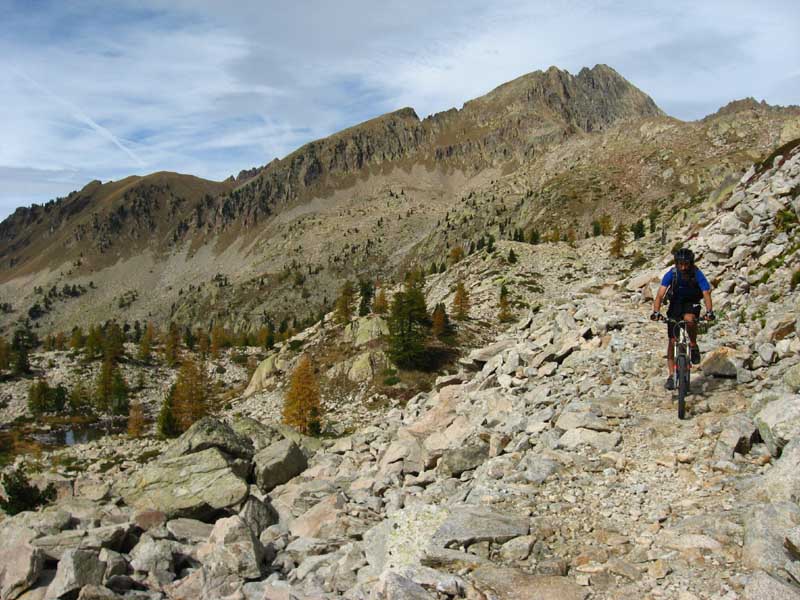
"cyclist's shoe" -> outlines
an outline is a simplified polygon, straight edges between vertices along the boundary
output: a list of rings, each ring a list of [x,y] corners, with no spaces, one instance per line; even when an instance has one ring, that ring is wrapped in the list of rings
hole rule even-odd
[[[664,385],[666,389],[671,391],[675,389],[674,377],[669,375]]]
[[[691,360],[692,364],[699,364],[701,360],[701,356],[698,345],[693,345],[695,346],[691,346],[690,355],[691,353]]]

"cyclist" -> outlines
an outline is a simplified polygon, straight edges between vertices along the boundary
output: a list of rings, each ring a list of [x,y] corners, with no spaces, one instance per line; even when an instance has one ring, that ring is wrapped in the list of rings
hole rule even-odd
[[[687,248],[681,248],[674,253],[675,266],[664,275],[654,302],[651,320],[659,320],[662,301],[670,290],[667,317],[674,320],[686,320],[690,341],[691,362],[697,365],[700,361],[700,352],[696,342],[697,334],[696,320],[700,314],[700,299],[704,301],[707,319],[713,321],[715,318],[712,307],[711,294],[711,287],[707,279],[700,269],[695,266],[693,252]],[[674,380],[672,376],[674,369],[673,349],[675,341],[672,328],[668,322],[667,327],[668,340],[667,359],[669,373],[665,386],[669,390],[674,389]]]

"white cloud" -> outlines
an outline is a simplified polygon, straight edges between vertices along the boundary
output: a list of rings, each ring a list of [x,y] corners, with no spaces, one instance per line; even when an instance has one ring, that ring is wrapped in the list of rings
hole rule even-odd
[[[555,65],[572,71],[599,63],[609,64],[655,99],[668,112],[682,118],[698,118],[733,99],[751,95],[775,103],[797,102],[800,49],[796,43],[800,6],[792,2],[674,2],[653,7],[642,3],[575,0],[568,2],[427,2],[307,1],[292,4],[249,1],[222,4],[211,0],[155,0],[109,4],[87,0],[83,2],[1,6],[0,61],[0,218],[20,204],[64,194],[95,178],[106,179],[159,170],[175,170],[217,179],[286,154],[302,143],[390,110],[412,105],[421,116],[456,106],[526,72]]]

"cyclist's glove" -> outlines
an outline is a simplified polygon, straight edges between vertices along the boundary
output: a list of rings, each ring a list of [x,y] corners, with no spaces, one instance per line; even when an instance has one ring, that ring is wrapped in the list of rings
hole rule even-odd
[[[715,313],[712,311],[708,311],[706,314],[706,319],[709,321],[715,321],[716,319]]]
[[[650,320],[654,321],[658,321],[661,317],[661,316],[660,312],[656,311],[653,311],[650,316]]]

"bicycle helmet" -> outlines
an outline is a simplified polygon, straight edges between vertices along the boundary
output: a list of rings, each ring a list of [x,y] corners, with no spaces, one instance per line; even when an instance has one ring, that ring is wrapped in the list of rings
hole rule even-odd
[[[674,257],[675,263],[684,262],[694,265],[694,253],[690,249],[686,248],[681,248],[674,253]]]

